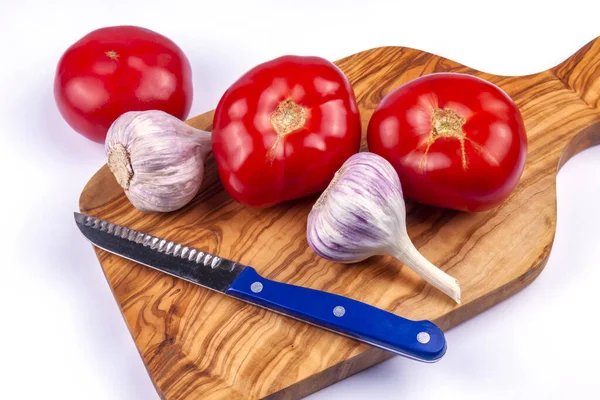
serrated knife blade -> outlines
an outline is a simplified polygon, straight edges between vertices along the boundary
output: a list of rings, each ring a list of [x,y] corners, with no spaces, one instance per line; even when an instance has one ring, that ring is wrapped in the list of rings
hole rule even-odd
[[[415,360],[430,362],[438,361],[446,353],[446,342],[443,332],[430,321],[413,321],[400,317],[381,309],[335,294],[273,281],[260,276],[255,269],[201,250],[196,249],[88,215],[74,213],[76,223],[83,235],[96,246],[106,251],[195,284],[320,327]]]
[[[79,213],[75,213],[75,219],[79,228],[86,238],[98,247],[109,252],[190,282],[221,292],[225,291],[245,267],[230,260],[221,258],[215,255],[195,249],[106,221]]]

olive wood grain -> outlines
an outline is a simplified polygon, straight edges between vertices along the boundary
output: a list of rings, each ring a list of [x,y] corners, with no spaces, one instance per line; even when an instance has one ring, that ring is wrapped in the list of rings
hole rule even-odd
[[[233,202],[219,183],[213,159],[209,159],[203,188],[193,202],[178,212],[147,216],[133,209],[105,165],[91,178],[80,198],[81,211],[251,265],[267,278],[348,296],[412,319],[430,319],[446,330],[474,316],[527,286],[540,274],[548,258],[556,228],[556,198],[555,181],[557,169],[576,153],[600,142],[600,37],[556,67],[536,74],[516,77],[490,75],[423,51],[400,47],[377,48],[353,55],[336,62],[353,84],[361,112],[364,133],[371,114],[383,96],[404,83],[425,74],[446,71],[474,74],[500,86],[515,100],[523,115],[528,135],[529,150],[525,170],[519,184],[506,203],[484,213],[464,213],[407,202],[409,234],[424,256],[461,281],[463,305],[458,306],[391,257],[375,257],[355,265],[344,265],[319,259],[309,248],[305,239],[306,217],[316,196],[266,209],[253,209]],[[96,251],[109,283],[159,395],[166,399],[298,399],[390,357],[390,354],[341,336],[223,296],[98,250]],[[210,131],[212,116],[212,111],[187,121],[193,126]]]

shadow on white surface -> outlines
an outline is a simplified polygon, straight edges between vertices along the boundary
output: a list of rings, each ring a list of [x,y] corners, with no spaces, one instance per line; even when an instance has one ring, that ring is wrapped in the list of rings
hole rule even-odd
[[[85,182],[104,162],[103,145],[92,142],[75,133],[63,120],[55,105],[51,86],[52,74],[48,73],[32,81],[21,103],[14,103],[13,117],[22,120],[28,135],[16,138],[16,146],[26,147],[30,156],[38,161],[30,167],[23,169],[21,179],[25,182],[36,182],[35,186],[22,184],[20,188],[25,196],[38,196],[37,205],[11,217],[18,221],[16,225],[16,238],[27,238],[34,245],[27,254],[23,274],[18,276],[17,285],[23,285],[28,281],[43,281],[44,287],[33,290],[31,301],[37,303],[29,312],[29,317],[53,321],[44,330],[54,325],[63,333],[60,337],[50,332],[35,337],[33,346],[44,347],[45,358],[37,362],[37,369],[61,368],[75,376],[87,370],[96,375],[80,386],[71,382],[72,377],[67,374],[50,384],[49,392],[71,398],[85,398],[87,389],[94,390],[94,385],[103,385],[98,390],[112,394],[111,399],[149,399],[158,398],[94,253],[92,246],[81,235],[73,220],[73,211],[78,211],[78,198],[83,187],[73,186],[72,181]],[[32,109],[36,110],[35,117],[24,114]],[[67,352],[61,351],[65,347],[72,348]],[[62,320],[68,325],[60,326]]]

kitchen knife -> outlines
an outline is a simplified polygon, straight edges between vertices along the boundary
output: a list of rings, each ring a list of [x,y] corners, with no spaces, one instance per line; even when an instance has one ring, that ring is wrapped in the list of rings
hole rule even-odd
[[[330,293],[273,281],[260,276],[255,269],[218,256],[114,224],[104,220],[74,212],[77,225],[86,238],[101,249],[190,282],[204,287],[352,338],[399,355],[425,362],[436,362],[446,353],[446,342],[443,332],[430,321],[412,321],[358,301]]]

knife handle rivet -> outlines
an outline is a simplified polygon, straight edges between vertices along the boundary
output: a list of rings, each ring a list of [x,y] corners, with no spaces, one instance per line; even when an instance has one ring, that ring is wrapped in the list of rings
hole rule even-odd
[[[345,312],[345,308],[342,306],[336,306],[335,308],[334,306],[333,312],[334,316],[339,317],[340,317],[344,316]]]
[[[263,289],[263,285],[262,283],[257,281],[251,284],[250,288],[253,293],[260,293]]]
[[[430,335],[426,332],[419,332],[416,337],[418,342],[422,344],[427,344],[430,340]]]

